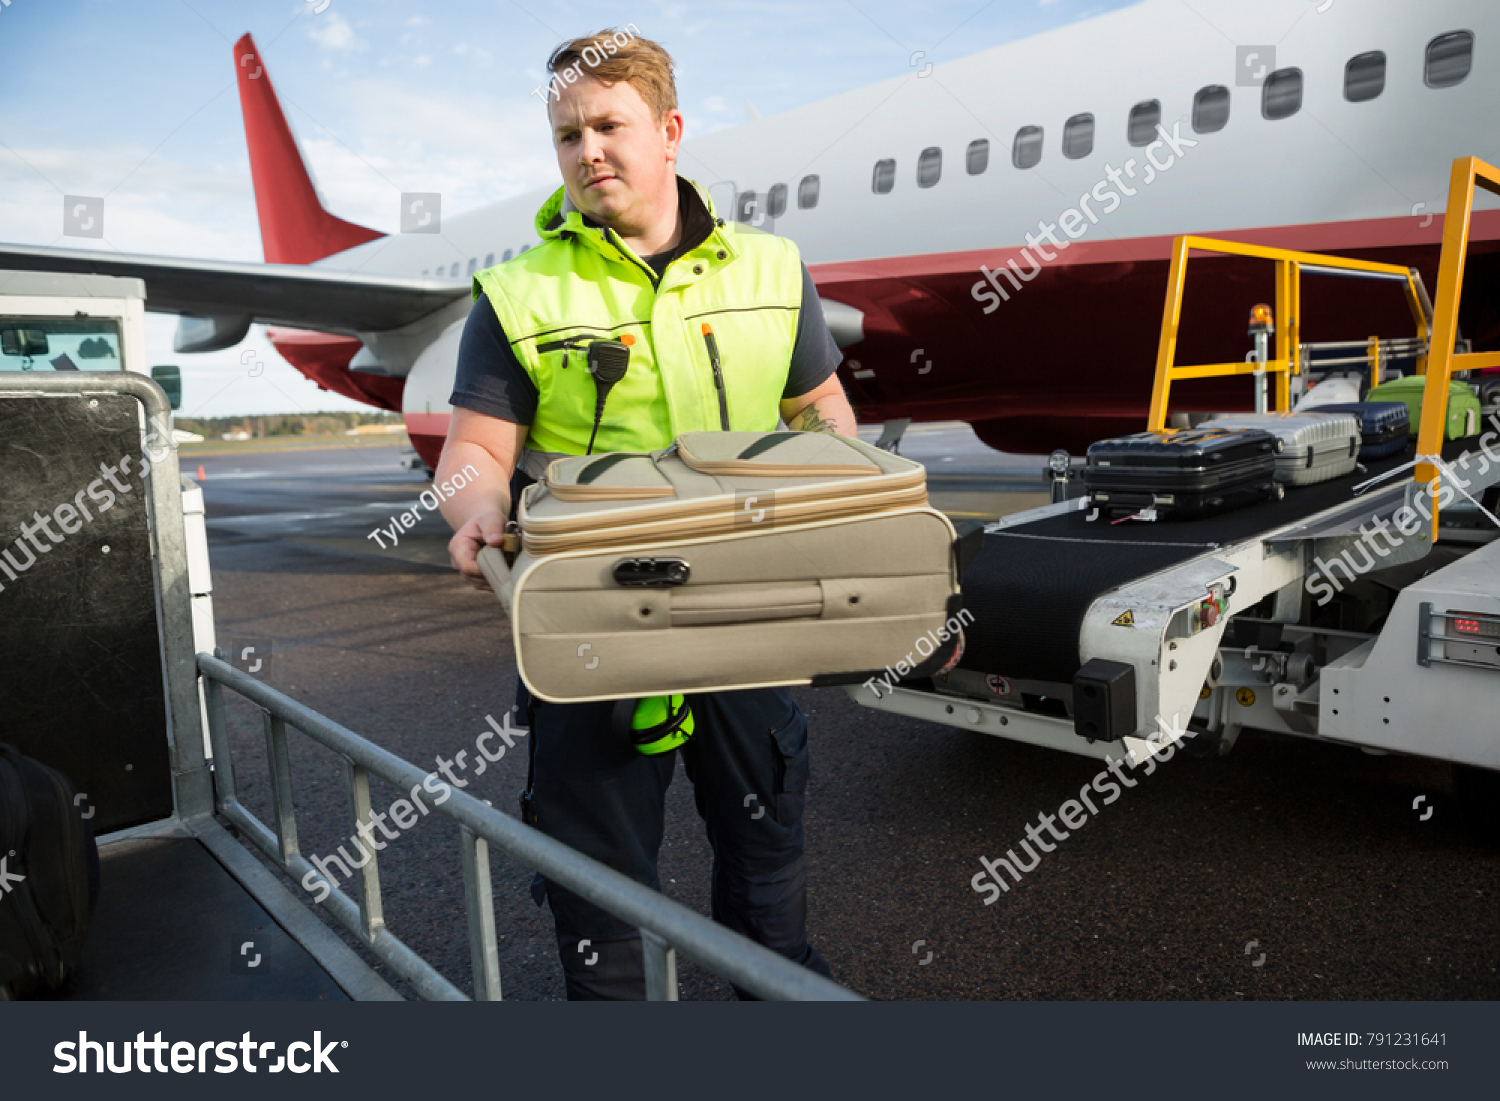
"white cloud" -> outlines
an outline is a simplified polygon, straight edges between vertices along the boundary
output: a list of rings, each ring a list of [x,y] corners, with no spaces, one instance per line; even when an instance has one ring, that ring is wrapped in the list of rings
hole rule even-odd
[[[247,165],[189,165],[130,143],[100,143],[87,149],[23,148],[15,151],[37,170],[29,169],[8,153],[0,151],[0,240],[23,244],[224,259],[258,260],[262,258]],[[62,237],[62,193],[104,198],[104,237],[100,239]]]
[[[335,10],[322,17],[315,19],[308,32],[309,38],[325,50],[344,52],[366,48],[367,43],[357,36],[353,28],[345,18]]]

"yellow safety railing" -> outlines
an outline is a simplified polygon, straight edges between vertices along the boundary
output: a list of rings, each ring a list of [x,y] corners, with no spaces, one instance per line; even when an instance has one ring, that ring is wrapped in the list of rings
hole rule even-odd
[[[1500,196],[1500,170],[1474,157],[1460,157],[1452,165],[1434,312],[1432,341],[1429,353],[1417,451],[1419,455],[1440,455],[1444,440],[1451,373],[1500,365],[1500,352],[1455,353],[1458,316],[1476,186]],[[1431,463],[1417,466],[1416,480],[1432,484],[1435,493],[1438,473]],[[1436,534],[1437,510],[1434,506],[1433,526]]]
[[[1411,269],[1388,264],[1187,235],[1175,237],[1148,423],[1149,431],[1165,431],[1171,384],[1177,380],[1236,375],[1254,375],[1262,366],[1254,361],[1198,365],[1177,365],[1175,359],[1187,264],[1191,250],[1272,260],[1276,265],[1274,320],[1275,347],[1263,370],[1276,379],[1275,409],[1288,412],[1291,408],[1290,379],[1300,368],[1300,296],[1302,267],[1401,277],[1420,339],[1428,339],[1427,322],[1416,277]]]

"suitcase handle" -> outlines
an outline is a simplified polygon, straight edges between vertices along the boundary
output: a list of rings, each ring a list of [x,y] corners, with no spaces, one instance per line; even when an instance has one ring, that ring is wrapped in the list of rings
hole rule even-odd
[[[1315,464],[1316,445],[1310,443],[1307,449],[1307,456],[1305,467],[1311,469]],[[1348,450],[1348,457],[1353,457],[1357,454],[1360,444],[1360,437],[1356,436],[1350,438]]]
[[[820,618],[824,610],[824,592],[818,581],[751,585],[705,586],[673,590],[670,595],[670,618],[672,627],[686,627],[753,623],[802,618]]]

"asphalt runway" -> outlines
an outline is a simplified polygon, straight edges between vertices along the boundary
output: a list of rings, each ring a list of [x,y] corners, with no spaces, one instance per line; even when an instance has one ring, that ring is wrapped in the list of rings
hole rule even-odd
[[[810,934],[841,982],[874,999],[1492,999],[1500,997],[1500,854],[1460,825],[1447,765],[1247,731],[1229,757],[1208,761],[1177,755],[1042,856],[1040,864],[989,906],[970,884],[981,864],[1026,840],[1026,826],[1069,799],[1100,770],[1097,762],[859,708],[842,689],[796,691],[811,724],[812,772],[806,811]],[[271,643],[270,684],[428,770],[465,747],[511,707],[516,674],[507,626],[497,601],[462,584],[446,565],[447,526],[432,514],[391,548],[366,536],[415,503],[426,479],[400,469],[394,446],[183,456],[188,474],[202,462],[220,646],[242,638]],[[379,853],[387,925],[465,990],[471,990],[456,828],[429,817]],[[902,451],[930,466],[934,502],[956,516],[991,516],[1040,503],[1039,459],[990,453],[964,429],[911,432]],[[506,998],[560,999],[564,992],[548,912],[531,902],[529,870],[492,853],[501,971]],[[293,734],[294,782],[304,854],[330,855],[351,833],[335,758]],[[664,891],[707,914],[709,852],[682,768],[670,791],[661,869]],[[259,720],[242,704],[231,718],[242,799],[265,821],[271,814]],[[512,815],[525,777],[524,742],[470,782],[470,792]],[[683,999],[728,999],[728,984],[686,960],[679,964]],[[1334,1027],[1335,1010],[1314,1014],[1308,1027]],[[376,785],[378,810],[397,795]]]

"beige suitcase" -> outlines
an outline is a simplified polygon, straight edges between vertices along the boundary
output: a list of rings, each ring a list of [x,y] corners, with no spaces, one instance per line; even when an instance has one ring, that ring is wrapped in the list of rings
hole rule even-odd
[[[666,451],[570,457],[556,460],[520,500],[521,551],[511,568],[495,547],[480,551],[480,566],[510,612],[519,670],[526,683],[542,700],[573,702],[767,686],[839,684],[930,675],[954,657],[961,624],[954,528],[943,514],[927,506],[924,467],[856,440],[826,434],[707,432],[684,434]]]

